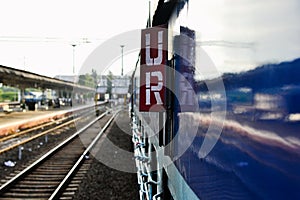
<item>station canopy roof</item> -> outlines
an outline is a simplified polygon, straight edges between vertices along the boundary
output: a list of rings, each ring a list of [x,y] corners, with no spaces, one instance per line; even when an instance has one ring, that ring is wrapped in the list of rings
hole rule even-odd
[[[36,88],[49,89],[62,90],[60,89],[68,90],[70,91],[74,89],[77,91],[87,92],[89,91],[93,91],[96,89],[88,87],[79,85],[72,82],[62,80],[45,76],[40,75],[30,72],[0,65],[0,82],[4,85],[10,86],[18,88]]]

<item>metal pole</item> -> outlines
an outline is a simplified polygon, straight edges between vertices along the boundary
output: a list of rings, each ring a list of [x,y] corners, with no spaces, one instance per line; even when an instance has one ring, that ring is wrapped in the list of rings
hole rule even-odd
[[[121,75],[123,78],[123,49],[125,45],[120,45],[121,49],[121,53],[122,57],[121,55],[122,64]]]
[[[76,44],[72,44],[73,50],[73,76],[75,73],[75,50]]]
[[[148,23],[148,27],[152,27],[151,22],[151,0],[149,0],[149,10]]]

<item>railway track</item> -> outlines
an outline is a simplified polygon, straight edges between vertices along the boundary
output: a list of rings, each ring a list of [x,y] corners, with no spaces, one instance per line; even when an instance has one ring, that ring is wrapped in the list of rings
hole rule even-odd
[[[46,135],[64,127],[65,127],[69,126],[73,124],[77,121],[84,119],[90,116],[94,111],[94,106],[91,106],[86,108],[74,110],[72,113],[68,113],[66,117],[61,118],[54,121],[38,125],[34,127],[3,137],[0,138],[0,154],[1,154],[8,151],[12,149],[23,145],[42,136]],[[105,106],[105,104],[102,105]]]
[[[97,142],[110,124],[118,112],[115,112],[110,114],[103,114],[78,131],[63,142],[61,143],[39,159],[17,174],[7,178],[11,178],[0,187],[0,199],[56,199],[60,197],[66,199],[71,199],[83,175],[88,168],[89,159],[87,159],[89,152]],[[81,139],[84,135],[86,145],[86,140],[90,140],[90,146],[83,146]]]

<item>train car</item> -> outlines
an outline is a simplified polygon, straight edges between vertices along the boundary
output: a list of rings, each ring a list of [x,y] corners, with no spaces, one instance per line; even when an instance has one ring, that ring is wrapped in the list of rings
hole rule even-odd
[[[104,110],[104,107],[100,105],[107,103],[105,104],[107,104],[109,97],[108,99],[107,89],[106,85],[100,85],[100,84],[96,86],[95,93],[94,101],[95,103],[95,110],[96,116],[99,116],[101,112],[105,111]]]
[[[148,27],[141,31],[141,40],[140,63],[132,75],[131,100],[132,134],[137,170],[138,183],[140,187],[140,199],[286,199],[300,199],[300,137],[298,133],[300,129],[300,111],[299,107],[300,97],[300,60],[299,56],[300,28],[297,24],[300,17],[298,10],[300,4],[297,0],[277,1],[242,0],[238,1],[227,0],[217,1],[187,0],[158,0],[156,9],[148,20]]]

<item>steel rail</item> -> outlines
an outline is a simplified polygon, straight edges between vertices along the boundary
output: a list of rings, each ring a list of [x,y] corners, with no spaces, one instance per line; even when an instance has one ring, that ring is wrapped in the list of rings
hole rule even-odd
[[[97,135],[91,143],[82,154],[74,165],[68,173],[63,180],[52,194],[48,200],[51,200],[56,199],[60,196],[58,195],[61,194],[67,185],[73,177],[73,176],[79,168],[83,162],[85,157],[89,152],[94,147],[101,137],[106,130],[119,112],[121,111],[119,109],[109,120]]]
[[[75,139],[80,134],[86,130],[92,125],[105,116],[107,114],[106,112],[101,115],[83,127],[78,131],[71,136],[55,147],[51,150],[49,151],[40,158],[24,169],[19,173],[8,181],[2,185],[1,184],[0,190],[0,194],[2,194],[8,189],[15,183],[20,179],[23,177],[40,164],[45,161],[61,149]]]

